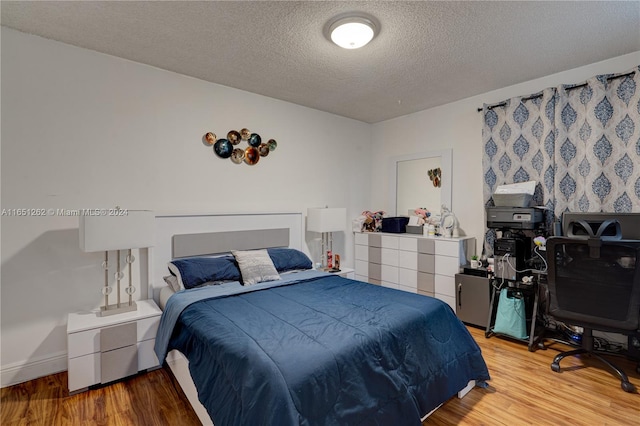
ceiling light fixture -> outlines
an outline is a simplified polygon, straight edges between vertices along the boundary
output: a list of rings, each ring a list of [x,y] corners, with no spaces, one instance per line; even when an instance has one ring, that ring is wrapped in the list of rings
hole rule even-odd
[[[370,42],[376,35],[379,27],[376,23],[375,19],[366,15],[358,14],[340,15],[330,22],[327,33],[330,40],[340,47],[347,49],[356,49],[364,46]]]

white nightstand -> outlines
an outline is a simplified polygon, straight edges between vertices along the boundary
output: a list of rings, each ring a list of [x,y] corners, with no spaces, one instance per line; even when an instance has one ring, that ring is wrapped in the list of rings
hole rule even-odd
[[[137,311],[102,317],[98,316],[95,311],[89,312],[72,313],[68,315],[67,329],[68,347],[68,387],[70,393],[86,390],[89,386],[101,383],[106,383],[132,375],[139,371],[157,367],[159,363],[154,351],[155,338],[162,312],[153,300],[136,301],[138,307]]]
[[[355,279],[355,270],[351,268],[341,267],[340,270],[341,268],[340,272],[336,272],[335,274],[346,278]]]

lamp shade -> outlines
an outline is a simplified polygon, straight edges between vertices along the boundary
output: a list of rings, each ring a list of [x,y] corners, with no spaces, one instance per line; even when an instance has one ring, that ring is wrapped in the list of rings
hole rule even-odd
[[[151,211],[136,211],[128,210],[127,214],[110,216],[104,215],[81,215],[79,225],[80,247],[82,251],[90,252],[129,249],[150,247],[155,244],[154,220],[156,215]]]
[[[309,231],[322,233],[327,232],[342,231],[346,229],[346,208],[309,208],[307,212],[307,230]]]

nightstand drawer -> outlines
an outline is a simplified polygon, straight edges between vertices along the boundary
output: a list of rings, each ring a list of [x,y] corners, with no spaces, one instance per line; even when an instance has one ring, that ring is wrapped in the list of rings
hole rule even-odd
[[[138,371],[138,359],[137,346],[134,341],[133,345],[101,353],[101,383],[106,383],[136,374]]]
[[[155,339],[143,341],[137,344],[137,349],[138,370],[145,370],[150,368],[159,367],[159,362],[156,355],[154,351]]]
[[[93,353],[88,355],[72,358],[68,360],[68,384],[69,392],[73,392],[90,386],[100,382],[100,371],[101,367],[100,360],[100,353]]]
[[[130,346],[135,344],[137,340],[137,322],[131,322],[115,326],[103,328],[100,332],[100,348],[101,352],[109,351],[127,346]]]
[[[69,358],[73,358],[93,353],[100,352],[100,329],[94,329],[81,332],[68,334],[68,354]]]
[[[157,316],[137,321],[137,341],[139,342],[151,339],[155,339],[161,317]]]

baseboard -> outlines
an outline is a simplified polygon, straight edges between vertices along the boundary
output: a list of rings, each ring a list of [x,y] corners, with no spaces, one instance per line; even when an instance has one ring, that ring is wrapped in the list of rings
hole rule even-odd
[[[5,387],[21,383],[59,372],[67,370],[67,352],[60,352],[55,354],[44,357],[36,358],[32,360],[18,362],[2,366],[0,370],[0,387]]]

